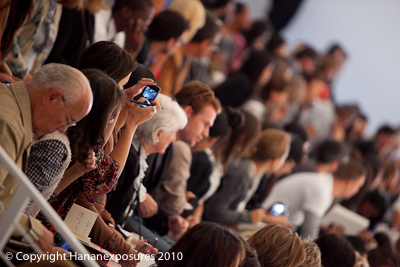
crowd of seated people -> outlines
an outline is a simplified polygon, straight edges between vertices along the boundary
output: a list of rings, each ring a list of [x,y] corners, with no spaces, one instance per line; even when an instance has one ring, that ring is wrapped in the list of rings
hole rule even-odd
[[[60,217],[64,220],[74,205],[82,206],[97,215],[89,236],[92,242],[114,254],[133,256],[119,260],[120,266],[137,266],[139,252],[152,256],[158,266],[294,267],[349,266],[395,267],[400,265],[400,191],[399,164],[396,153],[400,146],[398,128],[384,123],[372,138],[366,136],[368,118],[357,104],[340,104],[335,99],[336,78],[346,64],[347,54],[342,45],[334,44],[325,51],[318,51],[305,42],[290,51],[283,36],[266,20],[252,21],[248,4],[231,0],[34,0],[0,0],[0,144]],[[57,245],[62,238],[35,201],[29,201],[23,208],[19,222],[27,237],[15,231],[10,235],[13,242],[26,243],[28,235],[44,253],[59,253],[65,251]],[[346,226],[334,221],[330,224],[323,223],[324,216],[338,204],[368,219],[369,227],[349,236]],[[0,164],[0,206],[7,208],[19,185],[6,168]],[[154,100],[147,101],[143,91],[160,90]],[[161,259],[160,252],[182,257]],[[244,226],[259,230],[243,233],[240,229]],[[277,205],[286,209],[279,212],[271,208]]]

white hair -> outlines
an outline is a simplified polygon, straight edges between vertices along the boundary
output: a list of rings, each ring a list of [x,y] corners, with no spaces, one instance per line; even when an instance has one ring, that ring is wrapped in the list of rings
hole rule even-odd
[[[46,90],[54,88],[60,89],[63,93],[64,98],[66,103],[73,103],[78,101],[82,95],[82,92],[88,88],[91,91],[90,83],[83,73],[77,69],[67,65],[63,64],[54,63],[50,63],[45,65],[39,69],[39,71],[34,74],[32,78],[28,83],[36,90]]]
[[[158,94],[156,100],[163,108],[155,114],[153,116],[150,120],[138,126],[135,135],[141,142],[143,144],[155,144],[157,141],[157,131],[161,130],[166,133],[184,128],[188,121],[186,114],[176,101],[173,100],[168,96],[162,94]]]

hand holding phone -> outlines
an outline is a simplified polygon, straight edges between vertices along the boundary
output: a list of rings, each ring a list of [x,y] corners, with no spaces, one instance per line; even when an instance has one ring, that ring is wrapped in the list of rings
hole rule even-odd
[[[155,106],[148,100],[145,101],[147,102],[142,102],[134,100],[130,100],[130,102],[138,104],[142,104],[140,105],[144,106],[142,105],[147,106]]]
[[[277,216],[284,215],[284,214],[286,210],[286,208],[284,204],[279,202],[277,202],[273,204],[270,210],[270,215],[275,216]]]
[[[156,97],[161,90],[161,88],[155,85],[147,85],[143,90],[141,93],[134,97],[134,99],[130,101],[139,104],[141,104],[141,108],[142,107],[152,106],[151,101],[155,100]],[[137,101],[142,97],[146,98],[147,99],[143,102]]]

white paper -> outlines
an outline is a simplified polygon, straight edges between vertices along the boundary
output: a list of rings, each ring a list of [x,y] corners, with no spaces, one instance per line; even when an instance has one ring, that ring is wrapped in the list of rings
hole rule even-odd
[[[367,229],[370,223],[370,221],[364,217],[344,207],[337,203],[326,215],[322,220],[322,223],[328,224],[335,223],[342,224],[345,228],[345,234],[350,235],[355,235],[362,231]]]
[[[241,223],[237,224],[236,229],[239,231],[253,231],[255,232],[265,227],[268,224],[261,222],[259,222],[255,224],[249,223]]]
[[[69,228],[74,232],[83,236],[88,237],[98,215],[98,214],[77,204],[73,204],[71,208],[64,221]]]
[[[146,254],[139,253],[139,256],[141,260],[140,261],[137,265],[136,267],[149,267],[153,265],[154,263],[155,265],[155,261],[151,259],[149,255],[144,255]]]

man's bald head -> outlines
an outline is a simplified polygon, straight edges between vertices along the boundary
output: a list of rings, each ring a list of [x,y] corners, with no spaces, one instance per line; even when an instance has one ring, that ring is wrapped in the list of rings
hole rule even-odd
[[[82,72],[77,69],[64,64],[51,63],[43,66],[33,77],[28,83],[36,90],[46,90],[54,88],[58,88],[63,92],[63,96],[67,104],[71,104],[78,101],[83,97],[86,98],[88,105],[89,111],[93,100],[93,97],[89,82]]]
[[[27,84],[28,91],[30,95],[32,108],[33,129],[40,129],[36,134],[43,134],[52,132],[58,129],[62,132],[67,129],[69,123],[78,121],[88,114],[91,109],[93,100],[93,94],[88,79],[78,70],[65,64],[50,63],[42,67]],[[52,114],[53,122],[43,123],[48,114]],[[59,116],[58,120],[54,119]]]

